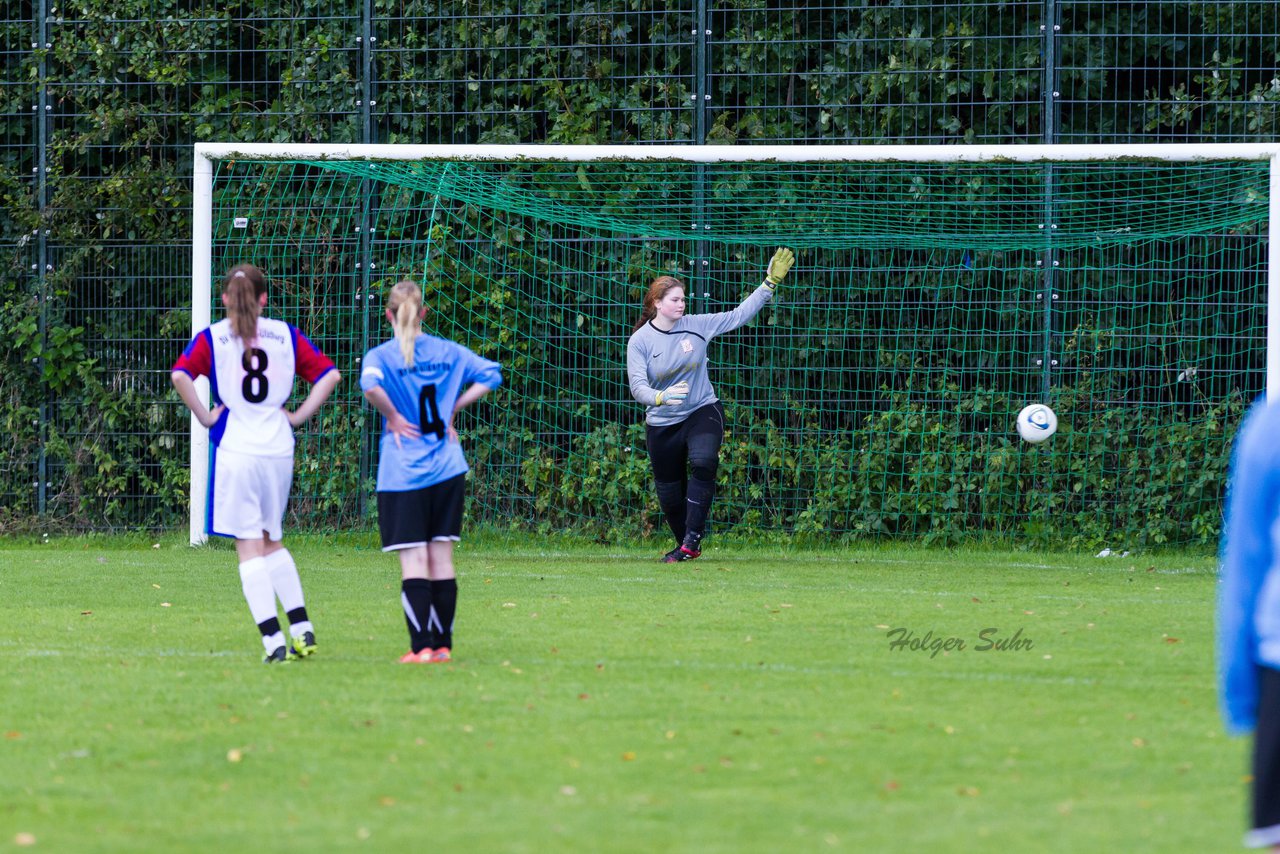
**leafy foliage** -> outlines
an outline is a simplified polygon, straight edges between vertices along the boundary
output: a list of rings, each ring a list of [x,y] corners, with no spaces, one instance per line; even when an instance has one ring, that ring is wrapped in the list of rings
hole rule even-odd
[[[0,23],[0,313],[0,411],[6,440],[0,450],[0,528],[16,526],[42,510],[41,523],[85,529],[172,526],[184,516],[186,418],[168,388],[167,369],[189,333],[190,144],[202,140],[414,142],[1039,142],[1049,132],[1071,141],[1272,140],[1280,117],[1279,40],[1270,3],[1062,4],[1061,30],[1040,30],[1042,4],[866,4],[778,13],[753,0],[723,3],[701,23],[688,11],[632,0],[445,3],[435,0],[375,0],[369,21],[352,5],[320,0],[179,3],[174,0],[66,0],[45,23],[12,15]],[[1133,363],[1107,365],[1113,383],[1104,394],[1074,374],[1088,347],[1065,338],[1062,399],[1080,396],[1062,465],[1101,466],[1064,492],[1028,492],[1027,462],[1040,456],[962,428],[954,411],[995,412],[971,379],[990,365],[932,365],[927,396],[900,397],[912,365],[881,363],[875,351],[859,351],[874,371],[835,379],[843,393],[884,393],[888,406],[851,432],[822,424],[820,437],[752,421],[755,402],[744,393],[725,452],[727,506],[752,507],[732,522],[739,527],[954,538],[977,518],[1019,518],[1029,527],[1005,534],[1091,542],[1104,536],[1087,509],[1108,501],[1107,518],[1133,518],[1139,541],[1206,541],[1215,535],[1214,501],[1239,395],[1256,377],[1237,330],[1206,323],[1199,354],[1168,354],[1162,364],[1223,359],[1196,387],[1193,415],[1138,408],[1134,389],[1172,387],[1145,381],[1160,341],[1133,350]],[[617,404],[601,414],[619,423],[585,433],[572,405],[555,416],[584,491],[573,493],[562,460],[542,459],[516,432],[476,438],[477,453],[501,472],[520,472],[490,504],[550,526],[620,503],[649,501],[636,431]],[[304,475],[300,518],[341,524],[366,517],[359,480],[371,422],[350,398],[315,429],[324,437],[312,451],[343,464]],[[557,320],[521,307],[502,282],[476,289],[475,324],[458,336],[501,353],[516,370],[543,347],[539,335],[594,316],[563,300]],[[1259,312],[1257,292],[1207,275],[1195,287],[1218,287],[1245,312]],[[1106,308],[1069,307],[1062,329],[1107,329]],[[799,346],[773,367],[803,376],[820,348]],[[618,358],[617,342],[603,341],[567,373]],[[862,341],[819,318],[830,350]],[[1121,499],[1109,479],[1130,464],[1141,474]],[[785,330],[805,327],[799,307],[783,306],[774,320]],[[809,495],[805,510],[781,512],[771,496]],[[1062,501],[1063,511],[1036,523],[1032,501]],[[838,506],[834,497],[853,485],[866,497],[858,507]],[[1014,317],[995,309],[972,322],[1003,327]],[[1194,439],[1201,467],[1171,455]],[[49,487],[43,507],[31,492],[42,470]],[[1161,492],[1192,497],[1158,511]],[[1205,36],[1185,34],[1191,6]],[[1044,80],[1055,79],[1060,96],[1045,98]],[[523,342],[511,340],[523,323],[533,327]],[[1167,328],[1192,321],[1166,316]]]

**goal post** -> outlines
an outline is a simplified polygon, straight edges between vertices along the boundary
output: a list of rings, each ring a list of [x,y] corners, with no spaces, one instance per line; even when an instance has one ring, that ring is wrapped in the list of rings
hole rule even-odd
[[[379,311],[385,286],[402,277],[421,281],[434,308],[427,330],[486,351],[510,369],[507,389],[472,425],[497,451],[475,450],[503,484],[475,491],[488,519],[543,531],[604,518],[612,530],[661,528],[648,494],[639,410],[626,393],[621,361],[643,288],[659,272],[682,276],[695,312],[727,310],[759,280],[773,244],[795,246],[799,259],[774,308],[712,348],[713,383],[731,411],[717,526],[824,536],[901,535],[943,539],[976,528],[999,536],[1046,537],[1038,513],[1069,511],[1076,543],[1097,540],[1150,498],[1110,495],[1129,466],[1186,466],[1133,448],[1203,427],[1220,432],[1231,407],[1265,385],[1270,400],[1280,399],[1280,173],[1278,144],[944,146],[372,145],[201,143],[193,150],[192,333],[210,325],[216,281],[237,260],[259,263],[273,282],[272,309],[339,351],[342,402],[304,437],[327,461],[299,459],[296,513],[315,524],[369,515],[362,499],[372,475],[372,424],[358,402],[358,356],[385,336]],[[1042,397],[1064,407],[1064,433],[1034,452],[1013,440],[1012,411]],[[1179,474],[1200,509],[1122,534],[1146,542],[1176,542],[1188,526],[1203,540],[1217,495]],[[191,418],[191,543],[205,540],[210,451],[207,431]],[[1131,440],[1115,435],[1124,412],[1136,413]],[[1265,325],[1250,303],[1258,286],[1266,290]],[[1209,451],[1216,462],[1226,457],[1220,434]],[[1082,465],[1094,465],[1098,477],[1071,475]]]

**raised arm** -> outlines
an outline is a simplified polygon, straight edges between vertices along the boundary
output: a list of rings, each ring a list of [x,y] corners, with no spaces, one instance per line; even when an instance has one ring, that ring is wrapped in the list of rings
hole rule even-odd
[[[710,338],[731,331],[748,323],[766,305],[771,301],[776,288],[783,280],[794,263],[794,253],[788,248],[779,248],[771,258],[764,281],[735,308],[726,312],[685,316],[691,330]]]

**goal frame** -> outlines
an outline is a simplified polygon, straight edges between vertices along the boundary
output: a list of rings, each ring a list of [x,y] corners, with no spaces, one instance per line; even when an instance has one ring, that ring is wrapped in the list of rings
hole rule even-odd
[[[210,326],[213,288],[212,250],[213,163],[222,160],[442,160],[502,162],[593,161],[663,161],[702,164],[729,162],[973,163],[994,162],[1041,163],[1105,161],[1168,162],[1269,161],[1267,294],[1265,399],[1280,401],[1280,143],[945,145],[824,145],[700,146],[678,145],[509,145],[294,144],[288,143],[195,143],[193,150],[192,282],[192,336]],[[205,543],[210,450],[208,432],[192,414],[190,421],[190,541],[193,546]],[[209,400],[209,381],[201,377],[196,384],[202,399]]]

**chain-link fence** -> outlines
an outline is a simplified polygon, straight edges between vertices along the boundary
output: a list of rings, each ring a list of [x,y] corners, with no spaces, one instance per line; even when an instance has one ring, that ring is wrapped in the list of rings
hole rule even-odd
[[[702,144],[843,143],[1234,142],[1275,140],[1280,116],[1280,6],[1269,0],[1206,3],[1038,0],[1034,2],[770,3],[753,0],[648,4],[610,0],[589,4],[525,0],[441,0],[178,3],[174,0],[38,0],[6,6],[0,24],[0,251],[0,425],[0,530],[40,524],[81,530],[179,526],[185,517],[186,414],[169,389],[168,368],[190,332],[190,145],[196,141],[666,143]],[[1232,386],[1245,395],[1259,390],[1260,375],[1244,370]],[[1258,301],[1224,310],[1252,312],[1261,321]]]

